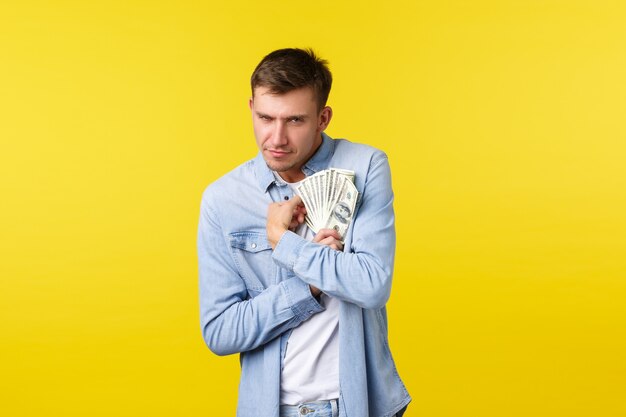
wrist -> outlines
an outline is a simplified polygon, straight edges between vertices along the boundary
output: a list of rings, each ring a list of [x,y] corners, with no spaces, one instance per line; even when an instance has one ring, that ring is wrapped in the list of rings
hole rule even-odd
[[[283,235],[287,230],[287,229],[283,227],[271,226],[267,228],[267,235],[268,241],[273,250],[276,246],[282,237]]]

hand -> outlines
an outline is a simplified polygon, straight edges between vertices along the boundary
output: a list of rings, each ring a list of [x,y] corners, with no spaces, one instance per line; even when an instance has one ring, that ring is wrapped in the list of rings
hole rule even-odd
[[[332,229],[320,229],[313,239],[313,242],[328,246],[335,250],[339,251],[343,251],[344,245],[339,234],[336,230]]]
[[[267,238],[273,250],[286,230],[295,230],[296,227],[304,222],[306,211],[301,199],[297,194],[293,198],[285,202],[278,202],[270,204],[268,208],[267,220],[266,224]]]

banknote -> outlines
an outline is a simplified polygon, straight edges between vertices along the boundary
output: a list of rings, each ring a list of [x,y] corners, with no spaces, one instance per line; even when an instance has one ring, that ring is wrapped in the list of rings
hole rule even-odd
[[[316,233],[322,228],[331,228],[336,230],[343,239],[352,219],[358,195],[358,190],[354,184],[355,178],[355,171],[335,168],[329,168],[308,177],[301,182],[297,188],[297,192],[301,197],[307,210],[305,220],[308,226]]]
[[[352,220],[356,204],[358,193],[356,187],[349,179],[344,177],[341,189],[333,202],[331,203],[328,217],[324,228],[331,229],[335,229],[343,239]]]

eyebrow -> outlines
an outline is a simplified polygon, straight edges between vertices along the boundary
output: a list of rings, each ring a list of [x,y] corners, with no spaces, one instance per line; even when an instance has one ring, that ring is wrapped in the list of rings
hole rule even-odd
[[[293,115],[287,116],[282,119],[287,120],[288,120],[296,118],[304,120],[308,117],[306,114],[295,114]],[[270,119],[275,119],[275,117],[265,113],[257,111],[255,111],[256,115],[260,117],[266,117]]]

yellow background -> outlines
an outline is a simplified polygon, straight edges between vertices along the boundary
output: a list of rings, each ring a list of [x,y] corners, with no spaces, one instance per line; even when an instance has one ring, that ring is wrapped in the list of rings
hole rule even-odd
[[[390,154],[396,198],[398,250],[393,294],[389,304],[390,341],[400,373],[414,399],[407,417],[626,416],[626,126],[626,7],[623,1],[321,1],[315,2],[2,1],[0,20],[0,416],[234,416],[238,375],[238,357],[217,358],[204,346],[199,330],[195,244],[200,195],[207,184],[256,153],[247,103],[250,72],[267,52],[284,46],[314,47],[330,64],[336,82],[329,101],[336,114],[327,133],[378,146]]]

